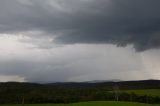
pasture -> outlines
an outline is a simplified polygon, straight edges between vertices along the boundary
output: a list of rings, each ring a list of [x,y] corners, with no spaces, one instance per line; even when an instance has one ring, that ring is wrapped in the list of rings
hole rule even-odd
[[[160,89],[144,89],[140,90],[129,90],[121,91],[121,92],[134,93],[138,95],[142,95],[143,97],[143,95],[154,96],[152,97],[159,96],[160,98]]]
[[[78,103],[64,104],[28,104],[20,105],[22,104],[12,105],[0,105],[1,106],[160,106],[160,105],[145,104],[141,103],[129,102],[122,102],[108,101],[95,101],[93,102],[82,102]]]

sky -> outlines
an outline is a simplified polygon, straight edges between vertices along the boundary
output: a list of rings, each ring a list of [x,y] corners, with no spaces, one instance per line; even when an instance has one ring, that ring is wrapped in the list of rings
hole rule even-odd
[[[156,79],[160,79],[160,5],[160,0],[0,0],[0,82],[12,81],[27,82],[69,82],[71,81],[76,82],[98,80],[135,80]]]

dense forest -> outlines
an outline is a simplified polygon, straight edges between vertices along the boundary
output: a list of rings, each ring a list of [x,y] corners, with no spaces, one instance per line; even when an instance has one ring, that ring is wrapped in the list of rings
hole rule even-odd
[[[160,103],[160,97],[158,96],[154,97],[146,95],[138,95],[134,93],[118,92],[122,90],[137,89],[160,89],[160,81],[158,80],[144,80],[142,81],[129,81],[111,82],[91,83],[87,82],[77,83],[72,82],[60,83],[50,83],[46,84],[30,83],[9,82],[4,83],[0,83],[0,103],[3,104],[16,103],[14,104],[29,103],[68,103],[86,101],[132,101],[146,103],[154,104],[156,103]]]

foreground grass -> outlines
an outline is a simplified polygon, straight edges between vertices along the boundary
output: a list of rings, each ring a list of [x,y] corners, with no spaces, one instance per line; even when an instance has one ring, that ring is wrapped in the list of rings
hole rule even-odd
[[[121,102],[107,101],[98,101],[96,102],[83,102],[79,103],[65,104],[27,104],[23,105],[24,106],[160,106],[160,105],[156,105],[146,104],[141,103],[127,102]],[[1,106],[22,106],[22,105],[0,105]]]
[[[160,89],[146,89],[142,90],[126,90],[122,92],[132,93],[132,92],[138,95],[143,95],[154,96],[152,97],[156,96],[159,96],[160,98]]]

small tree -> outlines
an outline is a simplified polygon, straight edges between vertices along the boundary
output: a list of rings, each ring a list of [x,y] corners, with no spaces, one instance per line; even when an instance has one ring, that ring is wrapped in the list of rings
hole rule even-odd
[[[115,96],[115,100],[118,101],[119,99],[119,89],[118,85],[115,85],[113,88]]]
[[[24,95],[22,98],[22,106],[24,105],[25,101]]]

